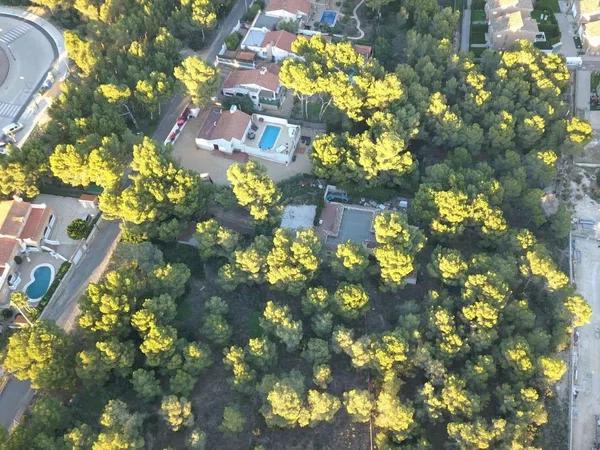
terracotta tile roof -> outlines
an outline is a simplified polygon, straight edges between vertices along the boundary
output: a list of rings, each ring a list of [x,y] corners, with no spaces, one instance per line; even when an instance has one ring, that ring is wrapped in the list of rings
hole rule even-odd
[[[532,0],[487,0],[487,4],[488,8],[493,9],[501,9],[512,8],[510,7],[521,9],[533,11],[533,4]]]
[[[584,15],[588,14],[592,14],[600,12],[600,1],[598,0],[580,0],[579,5],[578,11],[580,11],[580,14]]]
[[[13,325],[18,326],[23,326],[28,325],[28,323],[26,319],[24,318],[22,314],[19,313],[15,315],[13,319]]]
[[[292,43],[296,40],[297,36],[295,34],[282,30],[277,31],[270,31],[266,33],[262,43],[262,47],[265,48],[270,44],[273,44],[273,46],[286,51],[291,52]]]
[[[12,260],[15,250],[18,245],[17,239],[5,237],[0,237],[0,267],[8,263]]]
[[[46,207],[32,207],[30,214],[20,236],[21,239],[31,239],[35,241],[39,240],[42,236],[45,226],[47,225],[50,214],[50,209]]]
[[[240,51],[236,54],[236,58],[241,61],[254,61],[256,58],[256,53],[251,51]]]
[[[82,194],[79,198],[79,200],[84,201],[92,202],[96,203],[98,201],[98,197],[97,195],[89,194]]]
[[[596,38],[600,37],[600,20],[596,21],[593,21],[588,23],[584,25],[585,29],[585,36],[588,38]]]
[[[499,18],[492,18],[491,23],[491,28],[494,33],[506,31],[513,33],[523,31],[533,33],[538,33],[539,31],[536,21],[520,12],[513,12],[513,13],[498,17]]]
[[[7,201],[0,202],[0,235],[19,237],[22,229],[25,225],[31,204],[30,203],[16,200],[9,200]]]
[[[366,59],[370,58],[372,54],[372,47],[367,45],[357,44],[353,44],[353,47],[355,51]]]
[[[239,110],[231,111],[222,111],[215,108],[208,115],[201,127],[198,136],[199,138],[209,140],[224,139],[229,141],[234,138],[242,140],[251,120],[251,116]]]
[[[270,0],[267,5],[265,11],[269,12],[274,11],[283,10],[295,14],[301,12],[305,14],[309,14],[311,10],[311,3],[307,0]]]
[[[254,84],[261,87],[264,90],[275,92],[279,89],[280,85],[278,75],[269,71],[268,67],[265,66],[258,69],[246,70],[235,70],[230,73],[225,80],[223,85],[223,89],[228,89],[243,85]]]

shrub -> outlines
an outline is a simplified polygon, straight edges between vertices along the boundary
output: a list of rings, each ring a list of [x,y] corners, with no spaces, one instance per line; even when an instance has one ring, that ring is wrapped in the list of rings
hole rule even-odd
[[[254,104],[248,95],[243,95],[245,96],[225,97],[223,100],[222,105],[224,109],[230,109],[232,105],[236,105],[240,110],[248,114],[252,114],[254,111]]]
[[[233,32],[224,39],[225,44],[228,50],[236,50],[241,40],[241,35],[237,32]]]
[[[68,225],[67,230],[67,234],[71,239],[75,240],[79,240],[87,238],[91,230],[90,226],[85,220],[81,219],[75,219]]]
[[[256,1],[247,11],[242,18],[242,21],[246,22],[250,22],[254,20],[255,17],[262,8],[261,3],[263,2],[260,2]]]
[[[286,20],[288,21],[283,21],[277,24],[277,29],[287,31],[296,34],[298,31],[298,24],[296,21],[290,20]]]

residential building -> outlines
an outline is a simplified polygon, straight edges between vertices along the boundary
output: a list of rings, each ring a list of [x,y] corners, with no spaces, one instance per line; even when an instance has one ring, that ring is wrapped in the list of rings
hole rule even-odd
[[[364,57],[365,61],[367,61],[371,59],[373,52],[372,47],[367,45],[359,44],[352,44],[353,47],[356,52],[360,55]]]
[[[600,55],[600,20],[595,21],[589,22],[582,25],[582,31],[581,35],[583,46],[587,55]]]
[[[534,20],[525,12],[516,11],[502,16],[490,18],[488,33],[488,38],[490,47],[496,50],[503,50],[509,48],[516,40],[527,40],[534,43],[538,38],[540,33],[536,20]]]
[[[534,8],[532,0],[488,0],[485,6],[485,10],[488,22],[493,18],[502,16],[516,12],[524,13],[530,16]]]
[[[246,34],[240,45],[243,50],[249,50],[254,52],[261,58],[273,62],[278,62],[286,58],[296,56],[292,51],[292,44],[298,37],[294,34],[283,30],[273,31],[265,31],[264,29],[250,28]]]
[[[280,18],[267,15],[261,11],[255,17],[250,27],[251,28],[255,28],[262,29],[266,31],[273,31],[277,29],[278,22],[282,22]]]
[[[579,26],[586,23],[600,19],[600,0],[575,0],[572,5],[571,10],[572,14],[576,21]],[[580,35],[582,30],[579,30]]]
[[[258,58],[256,53],[252,51],[246,51],[242,50],[232,51],[225,50],[216,57],[216,62],[220,65],[224,65],[236,68],[254,69],[260,61]]]
[[[53,226],[56,220],[50,208],[43,204],[32,204],[15,197],[14,199],[0,202],[0,307],[9,307],[10,292],[18,287],[21,281],[18,269],[19,261],[22,254],[26,255],[31,252],[40,252],[47,241]]]
[[[285,119],[258,114],[249,115],[239,110],[234,106],[227,112],[216,108],[209,110],[203,119],[196,140],[196,146],[201,150],[218,151],[228,154],[239,152],[267,160],[288,165],[292,161],[300,138],[301,131],[300,126],[291,124]]]
[[[292,21],[305,22],[310,15],[312,7],[310,1],[306,0],[269,0],[265,9],[265,15],[278,18],[285,21]]]
[[[260,68],[249,70],[234,70],[225,78],[222,88],[222,92],[224,96],[244,96],[248,95],[258,110],[269,109],[277,109],[285,97],[286,89],[279,83],[279,66],[275,64],[269,64]]]

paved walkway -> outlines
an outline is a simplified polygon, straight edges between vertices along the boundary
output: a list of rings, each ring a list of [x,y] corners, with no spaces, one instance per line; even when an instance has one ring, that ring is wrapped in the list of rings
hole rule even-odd
[[[470,39],[470,34],[471,12],[471,0],[467,0],[465,8],[463,11],[463,16],[461,32],[461,39],[460,50],[464,52],[469,51]]]
[[[590,110],[590,103],[589,105],[591,88],[591,71],[587,70],[578,70],[576,74],[575,99],[575,115],[589,120]]]
[[[561,35],[561,46],[558,52],[566,57],[577,57],[577,50],[573,37],[574,37],[573,26],[572,22],[573,20],[572,16],[561,13],[557,13],[555,16],[557,20],[559,27]]]

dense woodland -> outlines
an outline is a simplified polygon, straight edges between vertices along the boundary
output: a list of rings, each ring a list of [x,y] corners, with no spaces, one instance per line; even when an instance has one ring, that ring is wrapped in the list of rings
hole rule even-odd
[[[314,176],[375,195],[410,197],[409,211],[379,213],[374,222],[376,245],[372,252],[348,241],[328,251],[313,230],[291,232],[278,228],[282,205],[290,200],[259,164],[232,165],[227,174],[232,188],[217,188],[201,183],[197,175],[177,167],[167,150],[147,137],[137,136],[123,112],[127,110],[150,125],[159,113],[159,104],[176,89],[185,89],[199,105],[208,101],[218,82],[215,70],[197,58],[179,59],[182,43],[175,33],[181,23],[200,32],[213,26],[219,12],[210,1],[128,0],[97,2],[43,2],[49,8],[77,24],[65,34],[75,69],[53,110],[48,128],[0,163],[0,192],[33,196],[43,184],[56,179],[71,186],[101,185],[100,206],[106,217],[123,221],[122,240],[102,281],[90,286],[80,301],[79,326],[69,335],[50,323],[39,322],[10,336],[2,365],[20,379],[28,379],[39,392],[28,416],[1,445],[7,449],[328,448],[433,449],[506,449],[563,448],[556,385],[568,368],[559,354],[567,348],[572,330],[588,321],[591,309],[569,284],[561,257],[570,225],[569,205],[543,209],[544,189],[552,189],[558,165],[580,151],[592,134],[589,123],[570,117],[566,94],[570,77],[562,58],[521,43],[503,54],[484,52],[480,60],[453,51],[458,14],[432,0],[369,1],[372,11],[397,22],[406,34],[405,48],[395,68],[388,59],[365,61],[346,43],[300,39],[293,45],[304,61],[285,60],[280,76],[305,108],[316,101],[322,115],[334,113],[342,119],[313,143]],[[254,223],[253,235],[239,235],[209,216],[211,206],[245,209]],[[196,223],[197,250],[172,242],[189,223]],[[407,276],[417,273],[417,285],[406,285]]]

